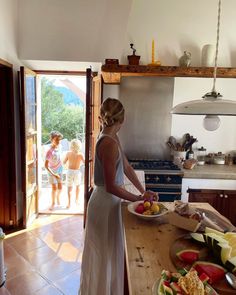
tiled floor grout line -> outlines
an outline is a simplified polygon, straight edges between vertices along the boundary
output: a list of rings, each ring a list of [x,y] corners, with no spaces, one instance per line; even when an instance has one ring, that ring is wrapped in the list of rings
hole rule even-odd
[[[7,245],[9,248],[9,259],[11,259],[11,251],[13,251],[13,260],[9,263],[14,263],[14,256],[21,260],[23,264],[24,270],[18,274],[15,271],[15,266],[13,266],[13,271],[10,275],[14,275],[9,279],[5,278],[7,282],[13,280],[9,286],[15,283],[14,279],[28,273],[34,276],[33,273],[37,274],[48,285],[38,288],[32,281],[28,286],[34,286],[36,294],[38,292],[42,294],[40,290],[47,290],[52,288],[56,290],[60,295],[64,295],[68,294],[68,290],[65,294],[65,288],[64,281],[70,287],[73,282],[69,279],[80,273],[80,260],[79,258],[83,249],[84,232],[82,228],[83,224],[82,219],[70,215],[70,217],[60,218],[62,217],[52,217],[52,219],[46,220],[41,219],[42,223],[40,226],[40,219],[36,226],[28,230],[19,233],[19,237],[11,236],[7,238]],[[70,262],[72,263],[67,270],[67,265],[64,274],[61,272],[55,273],[55,277],[50,275],[47,278],[47,263],[54,260],[58,259],[59,263]],[[72,260],[66,260],[59,253],[59,247],[62,250],[63,243],[70,243],[73,247],[77,248],[78,252]],[[45,236],[49,233],[54,236],[54,229],[55,231],[55,238],[56,248],[50,246],[50,240],[44,239]],[[21,244],[21,235],[22,233],[22,243],[26,242],[25,252]],[[10,291],[14,289],[7,289],[6,284],[5,285],[6,290],[10,295],[14,294]],[[41,252],[43,256],[42,264],[38,262],[41,256]],[[73,293],[77,294],[77,285],[75,282],[76,289],[73,289]],[[46,269],[40,269],[45,263]],[[12,264],[9,264],[10,269],[12,269]],[[47,256],[43,255],[45,251]],[[37,251],[41,251],[38,254]],[[27,252],[33,252],[28,254]],[[43,270],[44,273],[40,272]]]
[[[52,281],[43,275],[41,272],[37,271],[37,272],[43,279],[49,283],[49,285],[53,286],[54,288],[58,290],[61,294],[65,295],[65,293],[54,284],[53,281]]]

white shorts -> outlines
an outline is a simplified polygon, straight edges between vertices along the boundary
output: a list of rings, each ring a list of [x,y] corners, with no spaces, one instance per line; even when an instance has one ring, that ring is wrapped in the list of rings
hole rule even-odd
[[[67,174],[66,180],[66,184],[68,187],[72,187],[74,183],[76,186],[81,184],[81,174],[80,170],[78,170],[68,169]]]

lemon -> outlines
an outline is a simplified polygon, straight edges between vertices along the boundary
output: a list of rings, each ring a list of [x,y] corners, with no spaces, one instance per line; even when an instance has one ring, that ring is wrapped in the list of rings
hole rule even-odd
[[[153,203],[150,209],[151,209],[151,211],[155,214],[159,213],[160,209],[160,207],[155,203]]]
[[[145,201],[144,204],[143,204],[145,209],[149,209],[151,207],[151,203],[149,201]]]

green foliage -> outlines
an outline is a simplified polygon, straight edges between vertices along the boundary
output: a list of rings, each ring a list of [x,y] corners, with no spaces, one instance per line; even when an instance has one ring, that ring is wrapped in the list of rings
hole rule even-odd
[[[41,79],[41,94],[42,102],[41,100],[42,114],[42,143],[48,142],[49,138],[49,134],[52,130],[56,130],[62,133],[64,138],[66,138],[70,141],[71,139],[76,138],[79,133],[84,133],[84,111],[83,107],[79,106],[71,105],[65,105],[62,94],[54,88],[52,83],[45,78]]]

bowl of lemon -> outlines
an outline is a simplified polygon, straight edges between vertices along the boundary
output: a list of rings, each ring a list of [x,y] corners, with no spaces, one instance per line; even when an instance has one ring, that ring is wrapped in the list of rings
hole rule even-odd
[[[168,212],[168,210],[163,204],[156,201],[145,200],[143,201],[138,201],[129,203],[128,207],[128,211],[133,214],[143,219],[150,220],[157,218],[164,215]]]

